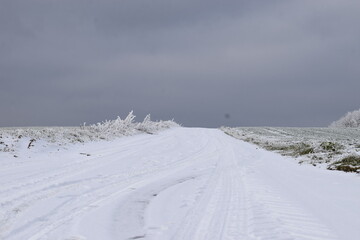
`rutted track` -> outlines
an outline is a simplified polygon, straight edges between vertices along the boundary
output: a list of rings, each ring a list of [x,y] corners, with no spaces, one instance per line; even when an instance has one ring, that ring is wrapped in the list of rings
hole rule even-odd
[[[23,176],[16,174],[17,178],[7,179],[0,187],[0,239],[60,239],[144,239],[163,240],[260,239],[353,239],[349,233],[342,232],[344,227],[337,229],[333,221],[338,213],[329,216],[313,208],[309,203],[318,204],[327,199],[321,199],[321,193],[316,195],[323,184],[333,177],[337,177],[337,181],[353,181],[348,178],[312,168],[310,180],[315,185],[309,186],[309,176],[301,176],[309,171],[283,158],[232,138],[217,130],[177,128],[151,136],[147,135],[131,137],[112,142],[69,150],[66,158],[56,155],[59,159],[54,162],[55,167],[50,164],[44,164],[49,169],[39,169],[36,160],[36,155],[33,159],[35,165],[31,167],[32,161],[26,161],[21,167],[30,170]],[[345,211],[342,220],[346,222],[350,231],[358,222],[354,219],[345,219],[350,215]],[[79,151],[91,153],[90,157],[79,155]],[[353,187],[356,194],[360,195],[357,185]],[[352,214],[358,214],[360,210],[356,208]],[[307,192],[300,192],[305,188],[309,188]],[[328,196],[329,192],[324,192],[324,198]],[[306,195],[314,193],[315,198]],[[285,171],[292,171],[295,177],[291,173]]]

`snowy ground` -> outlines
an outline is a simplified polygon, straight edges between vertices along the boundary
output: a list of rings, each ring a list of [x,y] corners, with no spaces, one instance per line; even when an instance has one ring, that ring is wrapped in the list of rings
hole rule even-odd
[[[360,236],[360,179],[358,174],[323,170],[307,165],[300,165],[293,159],[260,149],[256,146],[230,137],[219,130],[207,129],[173,128],[153,135],[144,134],[104,141],[70,144],[60,147],[41,140],[28,149],[29,139],[24,138],[18,139],[16,152],[0,152],[0,239],[13,240],[37,239],[70,240],[152,239],[157,240],[266,239],[358,240]]]

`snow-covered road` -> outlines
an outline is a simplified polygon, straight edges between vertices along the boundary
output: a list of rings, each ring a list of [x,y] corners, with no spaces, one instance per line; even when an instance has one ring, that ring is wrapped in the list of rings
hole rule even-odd
[[[291,159],[259,149],[255,146],[232,138],[219,130],[207,129],[174,128],[154,135],[140,135],[122,138],[108,142],[104,141],[71,146],[65,152],[47,148],[32,153],[24,148],[19,158],[1,160],[0,179],[0,239],[35,240],[40,239],[57,240],[112,240],[141,239],[163,240],[278,239],[355,240],[360,239],[360,178],[356,175],[322,170],[309,166],[301,166]]]

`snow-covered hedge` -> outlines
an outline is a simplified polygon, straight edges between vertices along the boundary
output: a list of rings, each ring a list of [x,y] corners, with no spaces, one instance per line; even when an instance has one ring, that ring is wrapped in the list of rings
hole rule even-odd
[[[345,116],[334,122],[329,126],[332,127],[360,127],[360,109],[352,112],[348,112]]]

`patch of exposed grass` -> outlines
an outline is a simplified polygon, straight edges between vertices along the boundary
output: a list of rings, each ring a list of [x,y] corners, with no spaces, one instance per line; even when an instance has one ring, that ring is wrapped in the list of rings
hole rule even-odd
[[[311,145],[301,142],[299,143],[287,145],[265,144],[264,148],[271,151],[278,151],[282,153],[283,155],[298,156],[305,155],[309,154],[314,153],[314,149]]]
[[[292,150],[294,145],[277,145],[267,144],[263,147],[267,150],[272,151],[287,151]]]
[[[320,145],[321,148],[325,151],[340,152],[339,150],[343,149],[344,147],[344,146],[338,143],[330,142],[322,142]]]
[[[360,156],[354,155],[343,158],[342,160],[338,161],[335,162],[328,167],[329,170],[337,170],[347,172],[359,172],[360,170]]]
[[[299,150],[298,153],[300,155],[305,155],[309,154],[314,153],[314,148],[313,148],[309,146],[305,146],[305,147],[298,149]]]

